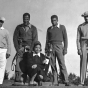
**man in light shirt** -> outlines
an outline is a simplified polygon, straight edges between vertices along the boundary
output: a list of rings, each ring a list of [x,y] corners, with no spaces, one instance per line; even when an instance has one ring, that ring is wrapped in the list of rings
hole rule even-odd
[[[77,45],[78,55],[80,55],[80,76],[81,82],[81,86],[84,86],[85,77],[86,75],[87,67],[88,53],[88,11],[86,12],[83,14],[82,13],[82,17],[84,17],[85,22],[79,25],[77,31]]]
[[[2,17],[0,19],[0,84],[3,84],[4,74],[7,60],[6,59],[10,57],[11,51],[11,45],[9,35],[8,29],[7,31],[3,26],[3,22],[4,24],[5,19],[6,18]]]

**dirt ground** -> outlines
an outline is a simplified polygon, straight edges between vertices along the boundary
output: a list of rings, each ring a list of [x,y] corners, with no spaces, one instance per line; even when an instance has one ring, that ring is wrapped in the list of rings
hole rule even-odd
[[[82,86],[84,87],[80,86],[76,86],[74,85],[68,86],[63,85],[65,84],[59,84],[59,86],[50,86],[48,85],[52,83],[47,82],[43,83],[43,86],[12,86],[13,82],[14,81],[6,80],[5,80],[3,84],[4,85],[0,85],[0,88],[88,88],[88,86]]]

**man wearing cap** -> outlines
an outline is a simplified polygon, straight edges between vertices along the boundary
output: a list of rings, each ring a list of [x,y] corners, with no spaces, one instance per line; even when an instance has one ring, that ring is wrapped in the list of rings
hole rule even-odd
[[[79,25],[77,31],[77,45],[78,55],[80,55],[80,73],[81,85],[84,85],[85,78],[87,69],[87,65],[88,53],[88,11],[86,12],[83,14],[82,13],[82,17],[84,17],[85,22]]]
[[[47,31],[46,42],[46,48],[45,48],[47,52],[47,46],[49,43],[52,47],[52,50],[54,58],[53,62],[52,62],[55,68],[56,68],[56,66],[54,62],[56,61],[56,57],[57,59],[59,64],[60,70],[60,72],[62,76],[63,84],[64,82],[66,86],[69,86],[68,79],[67,69],[66,68],[64,58],[65,54],[67,54],[67,50],[68,42],[67,36],[66,29],[64,25],[60,25],[58,22],[58,16],[57,15],[53,15],[52,14],[51,19],[52,26],[49,27]],[[58,84],[57,77],[56,69],[53,70],[54,80],[53,85],[57,85]],[[64,43],[64,47],[63,45]]]
[[[13,40],[15,49],[16,49],[16,52],[19,53],[19,51],[23,50],[25,50],[26,46],[30,46],[29,47],[32,52],[32,48],[34,44],[34,42],[38,40],[38,35],[36,27],[31,24],[30,24],[29,20],[30,22],[30,14],[28,13],[24,13],[23,16],[23,23],[17,26],[14,32]],[[25,68],[24,67],[24,64],[23,66],[21,65],[20,67],[20,64],[22,60],[22,58],[24,51],[22,51],[21,54],[20,56],[19,54],[19,58],[17,59],[16,68],[15,72],[16,71],[15,73],[16,75],[15,81],[17,82],[21,81],[22,74],[23,74],[21,69]],[[22,48],[24,49],[21,49]]]
[[[0,19],[0,84],[3,84],[4,74],[7,60],[6,59],[10,57],[11,51],[11,43],[8,30],[6,30],[3,26],[3,22],[4,24],[5,19],[6,18],[2,17]]]

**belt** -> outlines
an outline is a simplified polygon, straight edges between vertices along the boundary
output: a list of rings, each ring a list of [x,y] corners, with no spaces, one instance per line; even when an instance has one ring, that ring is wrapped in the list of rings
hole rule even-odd
[[[62,45],[62,42],[60,41],[61,42],[57,41],[50,41],[51,44],[57,44]]]

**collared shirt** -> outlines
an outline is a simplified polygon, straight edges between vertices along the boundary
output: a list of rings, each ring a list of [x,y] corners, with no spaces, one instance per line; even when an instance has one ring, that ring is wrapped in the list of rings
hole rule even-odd
[[[56,27],[60,28],[60,24],[58,22],[58,25]],[[51,29],[55,28],[53,27],[52,25]]]
[[[34,42],[38,40],[38,36],[37,29],[36,27],[30,24],[29,25],[26,29],[28,30],[25,30],[25,28],[24,24],[21,24],[17,26],[14,32],[13,40],[15,48],[16,48],[16,51],[18,51],[20,47],[20,45],[24,45],[25,46],[26,45],[31,46],[35,43]],[[20,39],[21,43],[19,41]],[[32,47],[31,48],[32,50]]]
[[[33,56],[37,56],[36,55],[40,57],[40,53],[37,54],[33,52]]]
[[[46,42],[46,46],[47,48],[47,44],[50,43],[54,43],[55,42],[59,44],[62,44],[63,41],[64,45],[64,49],[67,50],[68,45],[68,41],[66,29],[64,25],[59,24],[55,27],[51,26],[47,29]]]
[[[77,33],[77,49],[81,49],[81,44],[82,40],[88,40],[88,23],[85,23],[84,21],[84,23],[78,26]]]
[[[7,49],[7,53],[10,54],[11,52],[11,43],[8,30],[7,30],[3,27],[1,27],[0,30],[0,48],[5,49]]]
[[[23,30],[27,32],[30,28],[31,30],[31,24],[29,24],[29,25],[24,27],[24,26],[21,28],[25,29]]]
[[[0,29],[3,30],[4,29],[3,25]]]

